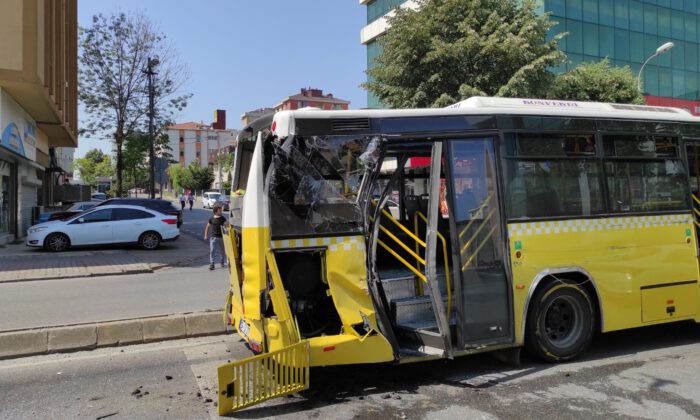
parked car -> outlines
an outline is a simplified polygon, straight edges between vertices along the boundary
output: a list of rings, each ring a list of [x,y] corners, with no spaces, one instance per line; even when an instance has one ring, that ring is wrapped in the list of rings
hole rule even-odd
[[[230,205],[231,199],[230,201],[230,196],[222,194],[222,196],[221,194],[216,202],[222,206],[222,210],[227,211],[229,211]]]
[[[212,208],[213,206],[217,201],[221,195],[222,194],[216,191],[209,191],[204,193],[202,199],[204,209],[205,208]]]
[[[67,206],[64,206],[61,210],[55,211],[41,212],[37,223],[41,223],[52,220],[57,220],[61,219],[77,214],[95,206],[101,202],[99,201],[86,201],[84,202],[77,202]]]
[[[98,206],[115,205],[126,205],[141,206],[166,214],[172,215],[177,217],[177,227],[179,228],[183,222],[181,210],[175,207],[171,201],[159,199],[139,198],[112,198],[99,203]]]
[[[146,249],[155,249],[163,242],[177,239],[180,233],[177,224],[177,218],[172,215],[166,215],[154,210],[138,206],[114,205],[96,207],[63,220],[50,221],[32,226],[27,231],[26,245],[33,247],[42,247],[49,251],[58,252],[64,251],[73,246],[99,245],[110,244],[130,244],[135,243]]]
[[[101,201],[107,200],[108,196],[104,193],[99,192],[97,193],[93,193],[91,197],[92,200],[96,200]]]

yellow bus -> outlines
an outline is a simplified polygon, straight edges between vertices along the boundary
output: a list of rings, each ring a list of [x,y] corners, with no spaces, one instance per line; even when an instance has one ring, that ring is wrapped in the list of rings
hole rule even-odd
[[[521,346],[548,362],[573,360],[587,348],[594,334],[682,320],[700,321],[696,232],[691,184],[698,184],[696,140],[700,139],[700,119],[681,109],[632,105],[525,99],[475,97],[443,109],[329,111],[312,110],[284,111],[249,129],[237,148],[235,188],[240,198],[232,210],[232,226],[225,242],[231,264],[226,316],[256,356],[219,367],[219,410],[221,414],[309,387],[309,367],[369,363],[407,363],[497,350],[516,359]]]

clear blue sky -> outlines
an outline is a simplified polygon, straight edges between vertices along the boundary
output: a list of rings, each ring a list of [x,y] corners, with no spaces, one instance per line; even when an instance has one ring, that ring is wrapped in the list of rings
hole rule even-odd
[[[142,12],[154,22],[174,45],[181,60],[188,65],[191,75],[185,90],[194,94],[188,106],[177,118],[177,122],[196,121],[212,122],[215,108],[227,110],[227,128],[240,128],[240,114],[261,107],[272,107],[283,98],[296,93],[303,87],[315,87],[340,98],[351,101],[351,108],[366,107],[366,92],[358,86],[365,80],[366,50],[360,43],[360,31],[366,22],[366,8],[356,0],[201,0],[195,1],[175,0],[82,0],[78,2],[78,25],[89,26],[93,14],[136,10]],[[98,147],[108,153],[112,148],[108,140],[81,139],[75,157],[81,157],[90,149]]]

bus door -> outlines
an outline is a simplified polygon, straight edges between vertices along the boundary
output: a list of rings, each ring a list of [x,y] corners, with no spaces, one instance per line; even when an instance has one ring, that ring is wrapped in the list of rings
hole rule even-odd
[[[700,232],[700,139],[685,139],[687,163],[690,180],[690,190],[692,195],[693,215],[696,228],[696,232]],[[695,236],[700,238],[700,234]]]
[[[458,313],[457,345],[463,348],[492,344],[512,342],[512,309],[510,288],[505,262],[506,248],[497,179],[494,138],[490,136],[450,140],[446,142],[446,160],[449,164],[448,179],[449,201],[453,262]]]

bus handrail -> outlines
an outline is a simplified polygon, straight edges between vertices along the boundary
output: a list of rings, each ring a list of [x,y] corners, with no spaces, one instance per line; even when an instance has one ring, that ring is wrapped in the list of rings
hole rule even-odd
[[[463,271],[470,265],[473,260],[478,254],[479,252],[488,241],[488,239],[492,236],[495,231],[497,226],[493,226],[487,235],[485,240],[481,243],[470,257],[465,263],[462,267],[461,270]]]
[[[377,243],[381,246],[398,260],[402,263],[408,268],[417,276],[423,281],[427,282],[427,279],[423,273],[422,273],[411,264],[402,257],[382,241],[377,238]]]
[[[476,210],[476,212],[481,211],[490,201],[494,194],[494,192],[491,192],[484,201]],[[471,226],[476,219],[477,218],[472,218],[469,222],[460,233],[459,235],[460,239],[464,234]]]
[[[472,236],[462,248],[460,251],[460,254],[465,252],[472,243],[478,236],[478,235],[481,231],[486,225],[486,224],[491,218],[495,213],[496,209],[497,208],[493,208],[489,213],[483,220],[481,224],[474,234]],[[477,219],[473,219],[471,220],[475,220]]]
[[[412,256],[415,257],[418,262],[425,266],[425,260],[412,250],[398,238],[387,229],[380,225],[379,228],[383,232]]]
[[[446,241],[444,237],[440,232],[436,232],[437,236],[441,240],[443,248],[444,265],[445,269],[446,285],[448,302],[447,309],[447,319],[450,320],[451,310],[451,286],[450,269],[449,271]],[[418,211],[415,213],[416,223],[419,216],[427,225],[427,218],[422,212]]]
[[[419,238],[419,237],[415,235],[408,229],[395,219],[390,213],[383,209],[381,211],[383,215],[388,217],[388,219],[418,243],[423,247],[426,247],[426,243]],[[377,204],[376,200],[372,199],[372,203],[376,205]],[[371,217],[370,220],[374,221]]]
[[[700,200],[696,195],[691,193],[691,196],[694,201],[700,206]]]

